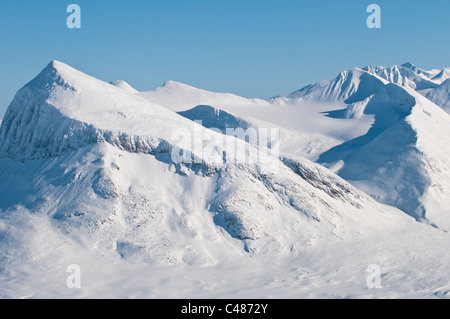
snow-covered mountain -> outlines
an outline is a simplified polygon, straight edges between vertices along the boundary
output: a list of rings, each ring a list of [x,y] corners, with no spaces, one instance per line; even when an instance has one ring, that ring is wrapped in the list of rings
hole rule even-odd
[[[445,80],[442,84],[431,91],[425,96],[431,101],[440,106],[449,113],[450,113],[450,79]]]
[[[433,76],[432,75],[432,80],[436,82],[441,84],[445,81],[450,78],[450,68],[445,68],[441,70],[438,71],[440,72]]]
[[[448,95],[448,82],[438,85],[445,75],[447,69],[439,69],[428,71],[419,68],[408,62],[402,65],[389,67],[369,67],[342,72],[334,79],[313,84],[290,94],[269,99],[270,106],[260,106],[260,110],[251,115],[266,120],[273,118],[261,116],[265,107],[274,109],[288,119],[289,115],[283,105],[292,105],[300,110],[298,114],[310,121],[314,119],[305,109],[318,108],[313,103],[321,103],[328,106],[328,112],[322,112],[334,119],[333,128],[345,122],[366,129],[362,134],[357,134],[352,138],[329,142],[330,151],[318,146],[310,158],[339,171],[340,175],[366,191],[378,200],[400,208],[417,219],[429,222],[429,216],[438,214],[431,222],[439,223],[442,228],[450,227],[445,207],[438,208],[449,196],[445,191],[445,182],[448,164],[445,155],[450,151],[446,143],[448,116],[436,109],[436,105],[419,95],[429,92],[426,97],[445,109]],[[421,113],[411,111],[424,106],[424,112],[434,114],[432,119],[439,122],[432,131],[427,120],[413,114]],[[295,145],[306,145],[300,141],[301,131],[295,130],[291,136],[297,137],[290,143],[284,143],[284,152],[295,149]],[[231,110],[235,113],[233,119],[242,118],[239,113],[251,114],[245,107],[233,108],[225,106],[220,110],[213,111],[218,114],[224,110]],[[190,119],[206,119],[208,127],[211,116],[204,115],[194,109],[188,112]],[[320,141],[337,136],[336,131],[328,133],[324,131],[314,133],[321,135]],[[426,152],[421,148],[425,143],[441,145],[435,150],[431,149]],[[296,155],[309,156],[303,146]],[[372,147],[380,134],[382,144]],[[434,194],[436,189],[444,190],[442,197]],[[382,134],[386,131],[398,134],[387,139],[388,133]],[[326,122],[325,115],[314,123]],[[422,164],[418,163],[438,163],[439,167]],[[403,125],[414,119],[415,126]],[[351,163],[345,165],[344,157]],[[322,142],[316,141],[314,145],[319,146]],[[235,120],[233,125],[239,125],[239,121]],[[439,174],[433,174],[433,170],[437,170]],[[349,159],[355,155],[354,161]]]
[[[116,80],[111,82],[110,83],[110,84],[119,88],[129,93],[131,93],[135,94],[139,93],[139,91],[135,89],[130,85],[126,82],[122,80]]]
[[[445,94],[448,84],[444,83],[450,78],[450,68],[436,69],[427,71],[420,68],[409,62],[401,65],[395,65],[390,67],[378,66],[368,66],[361,69],[357,68],[342,72],[335,79],[320,82],[312,84],[292,93],[275,97],[267,101],[274,103],[287,103],[302,104],[310,102],[328,103],[339,102],[343,102],[349,104],[362,101],[367,98],[376,93],[387,83],[391,83],[412,89],[429,98],[436,104],[446,109],[447,96]]]
[[[395,65],[390,67],[378,66],[368,66],[361,69],[354,69],[342,72],[334,79],[320,82],[309,85],[295,92],[270,99],[272,101],[279,101],[296,102],[311,101],[328,102],[343,101],[349,104],[354,102],[361,101],[375,93],[387,83],[392,83],[409,88],[417,91],[423,95],[427,94],[438,87],[450,78],[450,68],[437,69],[428,71],[421,69],[410,63],[406,63],[401,65]]]
[[[437,106],[413,90],[390,83],[373,96],[358,104],[358,112],[355,112],[355,104],[350,105],[346,111],[356,117],[364,113],[375,115],[374,124],[366,134],[335,147],[321,155],[318,161],[330,167],[334,166],[339,175],[370,194],[379,201],[398,207],[419,220],[427,220],[445,229],[450,229],[450,211],[447,209],[450,197],[448,181],[450,181],[450,160],[447,155],[450,151],[447,137],[450,124],[450,116]]]
[[[140,96],[154,103],[165,106],[177,111],[182,111],[200,105],[208,105],[219,108],[223,106],[230,105],[258,104],[265,103],[265,101],[260,99],[250,99],[227,93],[222,93],[212,92],[200,89],[175,81],[167,81],[161,86],[151,91],[138,93]]]
[[[438,108],[448,109],[449,80],[442,82],[446,76],[447,69],[425,71],[409,63],[399,66],[387,67],[365,67],[363,71],[356,69],[342,73],[335,79],[314,84],[281,98],[300,106],[310,101],[330,103],[339,102],[345,108],[332,110],[326,114],[335,118],[350,121],[356,121],[369,115],[374,117],[374,121],[366,133],[338,145],[323,153],[317,161],[331,168],[341,176],[380,201],[398,207],[419,220],[434,223],[445,229],[450,229],[450,211],[446,208],[449,204],[450,194],[444,190],[448,187],[450,161],[447,160],[450,149],[447,139],[450,117]],[[422,97],[425,93],[429,100]]]
[[[0,297],[69,295],[74,296],[183,296],[281,296],[368,296],[365,271],[369,264],[380,263],[387,270],[383,279],[389,295],[446,296],[450,287],[441,283],[448,281],[448,253],[439,249],[450,242],[448,234],[429,226],[428,222],[448,231],[449,184],[448,137],[449,115],[415,91],[392,84],[379,76],[359,69],[341,73],[336,79],[313,85],[290,95],[268,100],[246,99],[230,94],[208,92],[171,81],[154,91],[139,93],[123,81],[103,82],[54,60],[41,73],[18,92],[7,111],[0,128]],[[281,134],[280,156],[260,143],[247,143],[245,139],[222,133],[225,129],[278,128]],[[73,263],[82,265],[86,289],[77,294],[65,286],[66,266]],[[310,157],[329,166],[330,170],[301,156],[309,153]],[[434,277],[423,275],[433,266]],[[427,223],[418,223],[405,213]],[[311,287],[301,293],[298,287]],[[395,273],[402,268],[403,277]]]
[[[409,64],[404,65],[396,66],[389,67],[375,66],[369,66],[364,68],[364,70],[370,73],[378,76],[392,83],[407,87],[419,91],[430,89],[437,87],[438,83],[435,82],[417,68]]]
[[[316,83],[305,87],[292,93],[270,99],[277,102],[282,101],[296,102],[309,101],[331,102],[342,101],[349,103],[362,100],[372,95],[382,88],[387,82],[378,77],[360,69],[352,69],[352,70],[341,72],[335,79]]]
[[[178,114],[189,119],[193,121],[200,120],[202,121],[202,125],[208,128],[216,128],[220,130],[225,134],[227,128],[232,128],[234,129],[241,128],[244,130],[254,126],[250,122],[243,119],[235,116],[227,112],[211,106],[207,105],[199,105],[189,110],[178,112]]]
[[[343,142],[339,133],[337,137],[332,134],[324,134],[321,130],[315,131],[309,129],[324,120],[319,108],[313,109],[307,106],[309,110],[302,110],[298,107],[294,108],[286,107],[286,103],[280,99],[276,101],[272,99],[266,100],[242,97],[232,94],[211,92],[195,88],[188,85],[172,81],[168,81],[162,86],[152,91],[144,92],[137,94],[141,97],[170,109],[192,120],[202,121],[203,127],[219,129],[224,132],[225,127],[248,129],[246,128],[265,129],[276,128],[280,130],[280,148],[283,153],[305,157],[311,160],[316,160],[320,154],[330,148]],[[347,135],[349,125],[336,125],[333,129]],[[311,112],[315,113],[304,117],[305,122],[298,121],[298,113]],[[285,111],[294,113],[286,116]],[[330,110],[329,104],[323,110]],[[291,124],[286,124],[290,118]],[[328,124],[329,129],[334,127]],[[306,130],[304,124],[308,125]]]
[[[428,78],[434,82],[441,84],[447,79],[450,78],[450,68],[446,68],[429,70],[425,70],[420,68],[409,62],[402,64],[401,67],[408,68],[418,74],[421,74]]]
[[[300,250],[313,238],[345,238],[351,234],[378,231],[387,227],[400,217],[335,175],[315,164],[300,158],[276,158],[239,139],[211,131],[171,111],[84,74],[62,63],[54,61],[32,81],[19,91],[8,109],[0,131],[0,147],[2,183],[1,196],[12,200],[2,200],[2,211],[15,211],[19,203],[26,210],[47,216],[53,226],[90,247],[97,245],[100,252],[134,260],[139,258],[162,263],[215,263],[228,245],[254,252],[271,249],[283,251]],[[209,144],[208,153],[185,145],[183,151],[192,152],[193,162],[177,164],[170,155],[178,144],[171,134],[181,129],[193,134],[200,134]],[[220,141],[243,146],[247,153],[258,152],[258,158],[256,162],[223,161],[230,154]]]

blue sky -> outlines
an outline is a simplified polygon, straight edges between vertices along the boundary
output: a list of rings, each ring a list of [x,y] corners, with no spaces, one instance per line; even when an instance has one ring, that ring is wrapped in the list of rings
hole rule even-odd
[[[369,65],[393,65],[409,61],[426,69],[450,66],[450,24],[449,19],[450,1],[440,0],[417,1],[413,0],[366,0],[318,0],[314,1],[290,0],[133,0],[126,1],[75,0],[17,0],[0,2],[0,119],[17,90],[34,77],[54,58],[105,81],[123,79],[139,90],[151,90],[167,80],[175,80],[208,90],[232,92],[247,97],[268,97],[293,91],[313,82],[333,78],[342,70]],[[382,28],[377,30],[368,29],[366,7],[373,2],[381,6],[382,12]],[[78,4],[82,11],[82,28],[77,30],[66,28],[67,6],[72,3]]]

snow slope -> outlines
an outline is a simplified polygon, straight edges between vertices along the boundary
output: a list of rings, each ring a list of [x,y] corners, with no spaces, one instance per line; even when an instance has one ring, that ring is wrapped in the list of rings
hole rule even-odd
[[[448,297],[448,252],[439,248],[448,246],[449,238],[447,233],[416,221],[397,209],[379,203],[327,169],[290,153],[275,157],[268,150],[196,124],[190,119],[199,117],[212,121],[204,125],[220,125],[224,128],[247,124],[264,125],[256,121],[209,107],[196,108],[180,115],[141,96],[98,80],[54,60],[40,74],[17,93],[6,114],[0,129],[0,296],[5,297],[234,297],[387,297],[391,296]],[[389,84],[374,95],[353,106],[348,118],[321,116],[332,124],[364,120],[370,112],[375,119],[374,127],[384,134],[404,122],[416,132],[417,140],[405,148],[423,152],[433,168],[442,171],[426,177],[444,188],[441,193],[430,192],[425,195],[446,197],[447,159],[434,155],[446,153],[446,145],[435,139],[446,124],[442,110],[414,93]],[[383,289],[374,291],[367,288],[367,265],[378,263],[383,269]],[[66,287],[67,266],[75,263],[82,267],[82,290],[71,290]],[[352,96],[364,97],[369,91],[354,87],[338,97],[347,99]],[[180,134],[199,137],[206,148],[195,148],[196,139],[179,141]],[[188,155],[187,162],[179,163],[174,161],[174,150]],[[227,145],[243,149],[244,158],[235,158]],[[379,110],[369,112],[371,107],[379,106],[377,99],[389,101]],[[295,105],[279,105],[283,112],[294,111]],[[380,83],[377,78],[358,71],[361,77]],[[426,211],[426,217],[441,226],[439,220]],[[390,115],[380,121],[377,115]],[[261,108],[277,107],[266,103]],[[415,165],[406,167],[416,173]]]
[[[226,128],[232,128],[234,129],[241,128],[245,130],[253,126],[252,124],[245,120],[241,118],[235,116],[227,112],[211,106],[207,105],[199,105],[189,110],[178,112],[178,114],[189,119],[193,121],[202,121],[202,125],[208,128],[217,128],[225,134]]]
[[[436,87],[440,84],[432,79],[435,77],[434,73],[429,73],[422,70],[407,62],[406,64],[398,66],[396,65],[391,67],[373,66],[368,66],[363,69],[370,73],[378,76],[392,83],[407,87],[418,91],[422,90],[431,89]]]
[[[115,86],[129,93],[133,93],[136,94],[140,92],[138,91],[131,86],[129,84],[122,80],[118,80],[110,82],[110,84]]]
[[[318,161],[336,170],[339,175],[370,194],[379,201],[398,207],[417,219],[433,223],[446,230],[450,229],[450,213],[447,205],[449,197],[450,166],[448,136],[450,124],[450,116],[440,108],[412,90],[392,84],[388,84],[376,94],[359,105],[363,109],[363,113],[374,114],[375,121],[371,129],[364,135],[335,147],[321,155]]]
[[[177,111],[185,110],[200,105],[208,105],[219,108],[228,105],[240,105],[245,104],[249,105],[265,103],[265,101],[260,99],[249,99],[228,93],[220,93],[212,92],[200,89],[175,81],[167,81],[161,86],[152,91],[142,92],[138,95],[154,103],[165,106]]]
[[[227,119],[214,119],[214,125],[207,124],[215,117],[214,112],[224,112],[231,115],[247,127],[250,122],[252,127],[263,128],[279,128],[282,136],[281,143],[282,151],[298,156],[302,156],[315,161],[319,154],[334,146],[365,133],[373,121],[373,117],[369,115],[350,121],[324,115],[341,109],[346,106],[342,98],[347,99],[351,96],[355,99],[371,94],[388,82],[361,70],[355,69],[341,74],[334,80],[321,83],[312,86],[311,92],[316,92],[307,99],[289,98],[282,96],[266,100],[250,99],[229,94],[209,92],[191,87],[187,85],[171,81],[152,91],[140,93],[139,96],[184,115],[193,120],[203,120],[205,127],[214,127],[222,129],[223,125],[236,126],[236,121],[232,124],[223,124]],[[328,98],[323,101],[315,101],[312,96],[327,96],[331,91],[336,98]],[[206,109],[211,106],[211,111],[199,110],[198,107]],[[357,89],[362,82],[361,90]],[[371,87],[373,83],[375,87]]]
[[[158,263],[214,263],[228,246],[244,252],[301,250],[319,239],[327,240],[386,229],[402,216],[384,208],[343,180],[317,165],[301,158],[277,158],[239,139],[211,131],[166,109],[79,72],[62,63],[54,61],[33,80],[18,92],[7,112],[0,131],[0,148],[2,180],[2,198],[14,198],[2,201],[2,211],[15,211],[19,204],[27,210],[48,216],[53,226],[91,248],[96,247],[103,254],[111,254],[124,258],[139,258]],[[209,144],[208,152],[183,145],[185,151],[192,151],[192,162],[177,164],[171,156],[178,140],[172,138],[172,132],[181,128],[190,133],[200,133]],[[222,141],[244,147],[244,155],[258,154],[254,162],[251,157],[224,162],[229,154]]]
[[[421,69],[410,63],[406,63],[399,66],[386,67],[378,66],[369,66],[363,69],[367,71],[393,83],[410,88],[427,97],[434,103],[440,106],[446,110],[449,108],[448,101],[448,80],[450,77],[450,68],[437,69],[428,71]]]
[[[272,148],[271,141],[277,141],[275,145],[281,153],[288,155],[301,156],[311,160],[316,160],[320,154],[334,146],[339,145],[342,141],[338,139],[318,133],[306,132],[286,129],[277,125],[250,117],[239,115],[234,115],[223,110],[204,105],[200,105],[192,109],[177,113],[208,128],[217,130],[225,134],[230,134],[244,140],[249,139],[253,132],[266,132],[270,140],[258,139],[252,143]],[[227,129],[231,129],[231,131],[227,133]]]
[[[445,80],[441,85],[429,92],[426,96],[429,100],[436,104],[440,106],[449,113],[450,113],[450,79]]]
[[[432,80],[434,82],[441,84],[447,79],[450,78],[450,68],[446,68],[429,70],[424,70],[420,68],[409,62],[402,64],[401,67],[408,68],[418,74],[421,74]]]
[[[440,72],[432,77],[432,80],[436,82],[441,84],[445,81],[450,78],[450,68],[445,68],[441,70],[440,71]]]
[[[273,98],[272,101],[288,101],[292,103],[292,99],[296,102],[307,101],[331,102],[342,101],[349,103],[362,100],[375,93],[383,87],[387,82],[382,80],[382,79],[363,70],[357,68],[347,71],[341,72],[335,79],[316,83],[305,87],[299,90],[289,94]]]
[[[192,120],[202,121],[204,126],[210,128],[217,128],[223,131],[226,127],[235,128],[240,127],[244,129],[250,128],[265,129],[279,128],[281,136],[281,151],[297,156],[302,156],[312,160],[317,159],[318,155],[328,149],[352,137],[364,132],[365,128],[355,121],[352,123],[340,121],[335,121],[331,118],[325,119],[321,112],[336,108],[336,106],[325,105],[321,104],[314,108],[309,104],[302,107],[298,105],[293,106],[287,103],[256,99],[249,99],[230,94],[218,93],[197,89],[181,83],[170,81],[153,91],[145,92],[138,95],[154,103],[158,103]],[[370,125],[370,119],[363,119],[359,121]]]
[[[343,72],[334,79],[313,84],[290,94],[273,98],[255,108],[244,105],[232,106],[222,106],[221,109],[231,113],[238,118],[254,118],[292,132],[292,139],[288,138],[281,145],[284,153],[298,150],[296,154],[317,161],[323,152],[322,162],[336,170],[343,164],[339,161],[343,155],[329,158],[324,162],[326,156],[344,148],[353,151],[377,135],[406,115],[387,112],[366,111],[366,106],[370,103],[374,109],[371,99],[390,82],[416,91],[429,97],[441,95],[441,100],[445,100],[446,82],[439,87],[439,84],[448,69],[439,69],[427,71],[419,68],[410,63],[392,67],[372,66],[362,69],[355,69]],[[407,194],[399,196],[397,191],[392,192],[392,188],[403,186],[393,186],[394,182],[379,181],[375,178],[367,178],[364,183],[354,183],[365,190],[372,189],[369,193],[378,199],[401,208],[418,219],[422,219],[426,209],[419,208],[424,199],[416,199],[415,195]],[[430,140],[443,140],[444,152],[440,152],[427,154],[431,157],[436,157],[445,162],[446,145],[445,138],[448,134],[444,124],[439,126],[441,130],[432,134],[440,135]],[[379,96],[373,99],[384,105],[397,105],[403,95],[402,90],[388,94],[383,98]],[[404,184],[415,183],[417,178],[404,171]],[[429,188],[429,178],[423,178],[428,181],[416,191],[423,196]],[[390,156],[396,156],[397,152],[388,152],[381,157],[390,162]],[[308,134],[315,134],[316,138],[302,139]],[[433,189],[443,187],[441,182],[436,185],[432,182]],[[438,202],[442,206],[447,196],[443,196]],[[368,153],[365,157],[379,156]],[[446,211],[442,207],[433,211]],[[342,175],[351,180],[352,175]],[[307,149],[306,145],[311,145],[312,151]],[[406,138],[401,143],[409,143]],[[444,162],[440,169],[447,166]],[[429,207],[436,206],[428,202]],[[447,224],[445,218],[441,223]],[[438,102],[440,106],[446,102]],[[377,163],[380,167],[385,164]],[[442,122],[447,121],[444,116]],[[413,185],[410,190],[417,187]],[[196,116],[201,120],[201,115]],[[427,170],[417,169],[423,172]],[[330,152],[324,153],[331,148]]]
[[[3,156],[26,159],[30,158],[49,157],[99,141],[107,141],[123,148],[133,150],[150,151],[160,147],[164,147],[164,142],[171,137],[170,131],[182,125],[186,125],[192,123],[164,108],[146,101],[111,85],[86,75],[57,61],[53,61],[33,80],[18,92],[6,113],[0,131],[1,140],[0,153]],[[161,131],[160,126],[164,126],[167,130]],[[119,132],[116,127],[121,127]],[[103,94],[97,93],[103,90]]]
[[[0,218],[1,236],[1,256],[7,258],[7,268],[0,272],[0,298],[223,298],[372,298],[450,298],[450,291],[448,266],[449,254],[446,248],[450,243],[448,235],[425,225],[409,221],[398,222],[393,233],[381,231],[371,236],[361,237],[357,240],[332,241],[305,248],[302,253],[295,252],[288,255],[268,254],[255,256],[251,254],[237,256],[232,246],[220,251],[223,261],[211,266],[180,265],[173,266],[153,265],[138,260],[122,259],[106,255],[99,256],[95,248],[91,249],[82,242],[69,241],[65,235],[57,231],[45,215],[29,213],[23,209],[13,214],[2,213]],[[81,289],[68,289],[66,282],[69,274],[65,269],[73,263],[81,267]],[[369,289],[366,284],[371,273],[366,271],[370,264],[379,264],[381,273],[381,289]],[[209,240],[203,240],[204,244],[209,244]]]

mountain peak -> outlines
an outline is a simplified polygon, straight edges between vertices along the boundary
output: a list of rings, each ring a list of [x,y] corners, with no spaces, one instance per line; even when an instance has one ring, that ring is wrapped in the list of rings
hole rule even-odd
[[[400,65],[400,66],[408,68],[416,68],[416,66],[410,62],[407,62]]]
[[[135,94],[140,92],[139,91],[135,89],[130,85],[126,82],[122,80],[117,80],[110,82],[110,84],[129,93]]]
[[[399,208],[419,221],[432,222],[448,229],[448,222],[445,216],[435,212],[423,197],[430,192],[434,192],[432,185],[438,189],[446,189],[440,183],[445,180],[442,176],[448,172],[446,168],[449,162],[446,155],[448,151],[447,140],[450,119],[443,110],[409,87],[391,83],[385,86],[375,94],[359,105],[350,105],[348,109],[356,107],[362,108],[361,113],[374,115],[374,122],[366,134],[348,141],[329,150],[321,155],[318,162],[330,167],[336,163],[340,163],[338,174],[343,178],[349,180],[379,201]],[[440,172],[440,176],[436,172]]]
[[[183,83],[171,80],[167,80],[169,81],[164,82],[162,86],[160,87],[173,88],[195,88],[191,86]]]
[[[52,60],[37,76],[26,85],[26,87],[32,88],[39,88],[45,90],[50,90],[51,86],[55,83],[62,86],[75,86],[76,83],[81,83],[88,79],[93,79],[93,78],[74,68],[62,62],[56,60]]]
[[[44,69],[43,71],[54,71],[61,75],[66,75],[70,73],[75,73],[73,72],[81,73],[81,72],[72,67],[67,64],[57,60],[52,60]]]
[[[344,101],[350,103],[362,100],[375,93],[384,86],[387,82],[378,76],[362,69],[354,68],[349,70],[339,73],[335,79],[319,82],[305,87],[292,93],[281,97],[282,98],[302,100],[331,101]]]
[[[431,74],[429,71],[425,71],[417,67],[411,63],[408,62],[401,65],[396,65],[389,67],[378,66],[374,66],[366,67],[365,70],[370,73],[378,76],[388,81],[388,82],[411,88],[417,91],[435,88],[439,85],[430,78]]]
[[[68,68],[66,67],[72,68],[67,64],[57,60],[53,60],[49,63],[49,67],[50,66],[56,69],[61,68]]]

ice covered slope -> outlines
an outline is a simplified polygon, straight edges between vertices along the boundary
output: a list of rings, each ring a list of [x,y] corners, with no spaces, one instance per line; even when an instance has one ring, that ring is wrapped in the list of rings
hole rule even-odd
[[[357,68],[340,73],[335,79],[316,83],[305,87],[292,93],[273,98],[272,101],[283,101],[296,102],[309,101],[332,102],[340,101],[350,103],[362,100],[370,96],[380,90],[387,82],[384,80],[363,70]]]
[[[274,157],[264,149],[251,146],[239,139],[213,132],[160,106],[82,73],[62,63],[53,61],[32,81],[19,91],[8,109],[0,130],[0,209],[2,213],[1,244],[5,249],[0,260],[0,268],[9,266],[6,260],[16,260],[16,252],[9,243],[17,241],[23,251],[33,251],[34,245],[43,228],[55,235],[55,239],[43,245],[51,252],[62,242],[71,242],[104,256],[133,261],[167,264],[211,264],[244,254],[276,252],[297,253],[319,242],[337,241],[375,234],[396,232],[397,226],[410,219],[393,208],[381,205],[331,172],[302,158]],[[178,146],[179,136],[173,138],[172,133],[181,129],[183,134],[199,134],[207,147],[198,149],[187,143]],[[172,151],[177,147],[192,153],[187,162],[175,163]],[[23,222],[31,230],[25,238],[17,237],[10,230]],[[224,144],[232,146],[241,157],[225,162],[231,155]],[[38,213],[40,224],[33,224],[34,219],[20,219]]]
[[[212,92],[200,89],[175,81],[167,81],[161,86],[152,91],[142,92],[138,95],[154,103],[168,107],[174,110],[180,111],[189,109],[199,105],[208,105],[219,108],[222,106],[231,105],[239,105],[258,104],[265,103],[265,100],[255,99],[249,99],[228,93],[220,93]]]
[[[376,94],[362,102],[348,106],[347,112],[353,116],[372,113],[375,117],[375,121],[371,129],[364,135],[349,141],[322,154],[318,161],[338,171],[339,175],[370,194],[379,201],[398,207],[417,219],[437,224],[440,228],[450,229],[449,193],[450,169],[450,145],[448,141],[450,130],[450,116],[440,108],[413,90],[390,83]]]
[[[426,96],[429,100],[440,106],[449,113],[450,113],[450,79],[449,79],[445,81],[438,87],[429,92]]]

